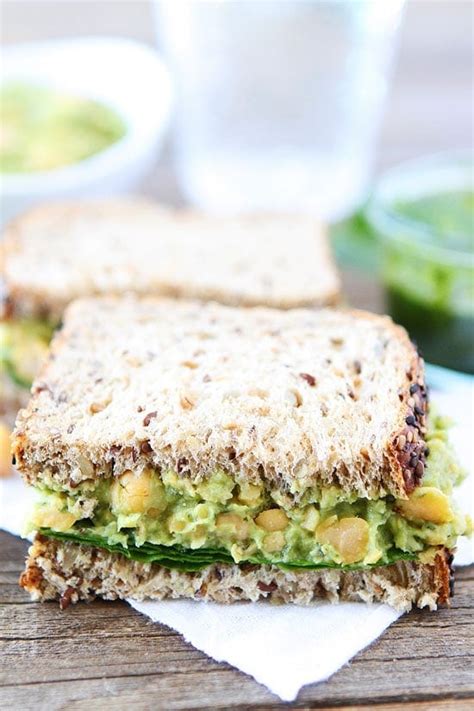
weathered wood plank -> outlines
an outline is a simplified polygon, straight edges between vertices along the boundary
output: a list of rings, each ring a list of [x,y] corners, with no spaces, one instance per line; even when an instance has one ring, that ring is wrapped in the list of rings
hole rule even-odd
[[[29,708],[84,708],[93,704],[113,709],[138,708],[224,708],[275,705],[275,698],[251,679],[224,664],[218,664],[190,646],[176,632],[151,622],[124,603],[97,602],[70,607],[62,613],[55,603],[33,604],[16,583],[27,544],[0,532],[0,651],[2,662],[0,673],[0,707]],[[460,569],[458,573],[457,590],[452,609],[433,614],[417,611],[403,617],[378,640],[326,683],[304,688],[297,705],[316,706],[383,704],[390,709],[402,699],[433,704],[419,709],[438,708],[442,700],[459,697],[456,708],[462,708],[474,694],[474,667],[472,653],[474,634],[473,569]]]
[[[410,711],[472,711],[472,700],[452,699],[436,699],[436,701],[425,701],[410,703]],[[377,704],[377,711],[405,711],[407,707],[403,701],[402,703]],[[365,711],[374,710],[374,706],[360,705],[356,705],[338,707],[338,711]]]
[[[82,680],[73,683],[59,682],[0,688],[0,706],[27,709],[85,708],[92,705],[99,708],[125,709],[133,707],[138,708],[188,709],[193,708],[251,708],[265,704],[280,705],[271,694],[248,678],[231,671],[214,669],[204,676],[200,673],[186,672],[162,675],[142,675],[113,677],[109,676],[98,679]],[[312,707],[331,707],[350,704],[354,707],[354,698],[367,689],[351,683],[354,678],[348,678],[343,689],[336,685],[336,693],[328,693],[328,684],[305,688],[295,706]],[[431,703],[431,709],[437,709],[439,700],[454,695],[467,706],[472,693],[465,690],[457,691],[445,688],[420,692],[416,694],[407,692],[386,694],[365,693],[361,700],[378,706],[385,702],[398,705],[397,701],[412,702],[422,698]],[[385,687],[393,669],[384,672]],[[361,680],[360,669],[356,679]]]
[[[272,703],[274,697],[249,679],[244,677],[236,684],[231,672],[215,669],[204,679],[201,673],[186,672],[163,675],[143,675],[128,677],[105,677],[101,679],[84,680],[73,683],[59,682],[37,685],[20,685],[13,687],[0,689],[0,708],[6,708],[10,706],[20,709],[72,709],[100,708],[115,709],[184,709],[209,707],[218,708],[229,708],[241,706],[249,702],[256,703]]]

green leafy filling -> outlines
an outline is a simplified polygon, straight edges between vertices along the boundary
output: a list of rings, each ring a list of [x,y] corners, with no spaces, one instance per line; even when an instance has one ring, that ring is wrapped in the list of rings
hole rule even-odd
[[[374,500],[360,499],[354,494],[349,496],[335,487],[321,490],[313,489],[301,493],[300,504],[296,506],[278,491],[268,491],[262,486],[235,479],[220,469],[203,481],[194,484],[171,470],[158,473],[150,468],[137,473],[127,472],[120,477],[88,480],[67,491],[62,490],[52,476],[44,474],[26,531],[39,530],[47,536],[105,549],[143,563],[154,563],[186,571],[199,570],[215,563],[273,565],[285,569],[357,569],[390,564],[401,559],[410,560],[432,554],[438,546],[454,547],[458,536],[468,534],[472,526],[450,499],[453,487],[464,477],[447,440],[447,421],[431,413],[427,441],[429,453],[423,485],[416,490],[409,501],[398,501],[389,496]]]
[[[130,559],[144,563],[157,563],[164,567],[188,572],[197,571],[217,563],[221,563],[233,565],[235,561],[229,553],[223,549],[211,548],[188,549],[176,545],[168,546],[146,543],[136,547],[131,537],[126,546],[111,543],[101,537],[82,531],[73,531],[62,533],[48,529],[41,529],[41,534],[55,539],[102,548],[112,553],[119,553]],[[342,565],[332,562],[313,563],[306,561],[294,561],[290,563],[270,561],[261,556],[251,556],[244,562],[260,565],[275,565],[283,570],[299,569],[314,570],[312,569],[332,568],[352,570],[380,565],[380,562],[371,566],[363,565]],[[401,560],[415,560],[417,555],[393,549],[387,555],[383,564],[389,564]]]

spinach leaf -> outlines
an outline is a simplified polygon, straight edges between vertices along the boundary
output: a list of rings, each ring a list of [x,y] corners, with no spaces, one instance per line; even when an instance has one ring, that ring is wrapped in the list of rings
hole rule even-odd
[[[144,563],[155,563],[167,568],[180,570],[184,572],[198,571],[217,563],[234,565],[235,562],[229,552],[222,548],[209,548],[189,549],[177,545],[169,546],[154,544],[145,542],[138,547],[130,536],[126,546],[116,543],[111,543],[89,531],[82,530],[65,532],[57,532],[50,529],[40,529],[43,535],[60,540],[102,548],[112,553],[118,553],[132,560]],[[324,562],[316,563],[305,561],[280,562],[270,561],[261,556],[251,556],[244,562],[259,565],[274,565],[285,570],[293,570],[298,569],[311,570],[327,568],[354,570],[369,566],[354,565],[342,566],[333,562]],[[386,560],[377,562],[376,566],[387,564],[403,559],[416,559],[415,555],[394,549],[388,555]]]

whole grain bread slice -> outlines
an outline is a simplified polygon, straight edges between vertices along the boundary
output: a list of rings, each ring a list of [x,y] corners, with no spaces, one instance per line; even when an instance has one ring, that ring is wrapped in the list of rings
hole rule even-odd
[[[449,601],[451,582],[451,554],[445,549],[440,549],[432,562],[402,561],[388,566],[352,571],[325,569],[310,571],[284,571],[274,566],[236,565],[215,564],[199,572],[191,573],[168,569],[155,564],[132,561],[119,554],[78,544],[61,542],[38,535],[29,552],[25,571],[19,581],[35,600],[59,599],[62,607],[79,600],[90,600],[97,596],[107,599],[128,598],[141,599],[188,598],[225,603],[266,599],[271,601],[308,605],[325,598],[333,602],[343,601],[384,602],[400,610],[408,610],[413,606],[434,608]]]
[[[339,300],[340,280],[332,258],[326,230],[312,218],[301,216],[208,217],[188,210],[174,210],[139,198],[119,200],[57,203],[33,208],[7,226],[0,249],[0,266],[13,314],[47,317],[58,322],[67,304],[78,297],[131,292],[142,295],[160,295],[216,301],[234,305],[266,305],[280,308],[331,305]]]
[[[169,469],[197,481],[219,469],[279,491],[297,501],[308,487],[338,486],[361,496],[378,497],[388,493],[404,498],[420,480],[424,469],[426,395],[422,362],[404,330],[389,319],[360,311],[241,309],[217,304],[131,297],[81,300],[68,307],[62,330],[53,341],[50,355],[33,387],[30,403],[18,416],[14,438],[14,454],[18,468],[31,484],[48,475],[65,488],[90,478],[118,476],[125,471],[153,467],[158,472]]]

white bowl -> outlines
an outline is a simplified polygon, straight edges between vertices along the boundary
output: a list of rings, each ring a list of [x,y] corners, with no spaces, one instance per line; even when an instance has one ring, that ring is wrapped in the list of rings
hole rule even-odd
[[[42,172],[1,176],[1,221],[6,220],[34,203],[62,198],[104,196],[133,191],[155,162],[169,119],[172,94],[169,73],[155,51],[148,47],[126,39],[101,37],[93,38],[88,37],[41,43],[17,45],[2,51],[2,83],[18,80],[43,85],[62,91],[102,101],[120,114],[127,125],[126,135],[107,149],[89,158],[65,167]]]

